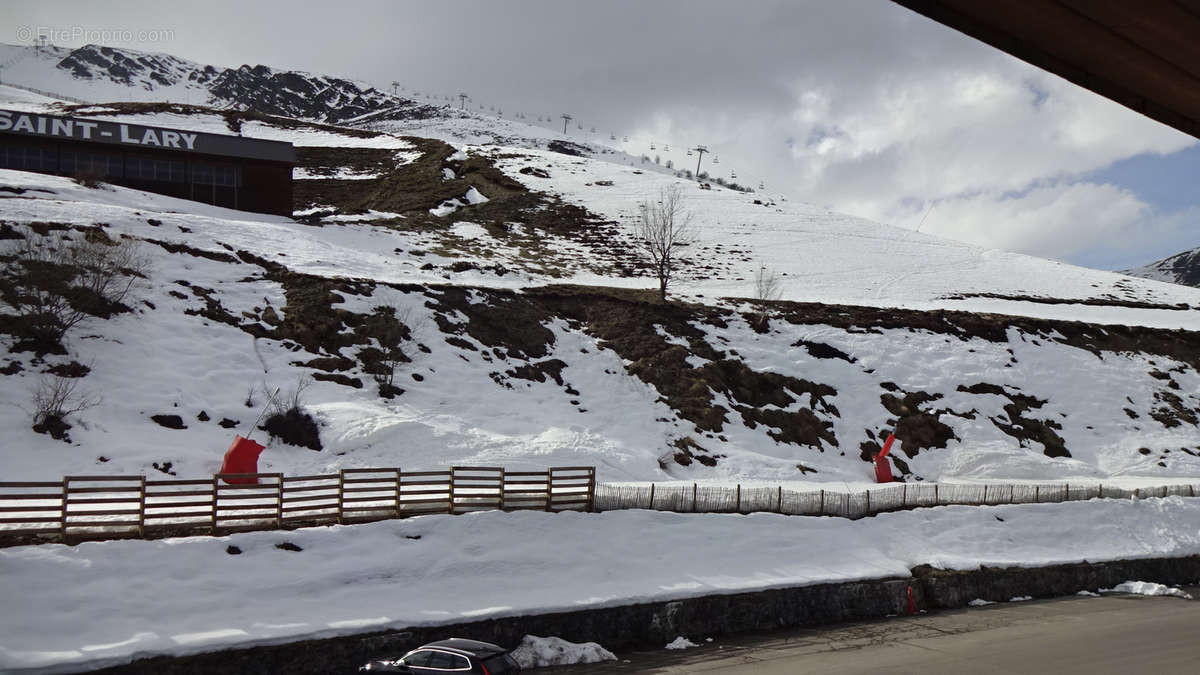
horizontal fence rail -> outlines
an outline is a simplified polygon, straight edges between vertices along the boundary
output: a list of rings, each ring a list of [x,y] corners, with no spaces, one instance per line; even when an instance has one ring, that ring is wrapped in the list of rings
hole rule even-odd
[[[286,476],[280,473],[218,474],[205,479],[151,480],[144,476],[66,476],[60,481],[0,482],[0,545],[45,541],[211,534],[329,524],[357,523],[427,514],[460,514],[488,510],[594,510],[595,467],[554,467],[540,471],[508,471],[503,468],[455,466],[443,471],[402,471],[399,467],[344,469],[335,474]]]
[[[627,486],[597,485],[592,504],[593,510],[649,509],[685,513],[738,513],[769,512],[787,515],[828,515],[854,519],[885,512],[944,505],[993,505],[1031,503],[1052,503],[1107,498],[1123,499],[1176,496],[1195,497],[1200,491],[1200,484],[1180,484],[1134,488],[1107,487],[1102,484],[1086,485],[1052,484],[955,484],[898,483],[859,492],[842,492],[830,490],[795,491],[777,487],[670,485]]]

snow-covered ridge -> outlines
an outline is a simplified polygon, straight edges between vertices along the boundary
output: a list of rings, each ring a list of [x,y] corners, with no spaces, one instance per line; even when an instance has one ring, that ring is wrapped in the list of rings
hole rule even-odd
[[[222,68],[188,61],[171,55],[89,44],[74,50],[0,45],[0,60],[9,63],[4,72],[5,80],[94,102],[125,101],[168,101],[250,109],[261,112],[323,122],[336,123],[385,108],[403,104],[417,108],[413,103],[378,90],[363,82],[296,71],[280,71],[262,65]]]
[[[1137,268],[1122,271],[1122,273],[1132,276],[1195,287],[1200,287],[1200,247],[1162,259]]]

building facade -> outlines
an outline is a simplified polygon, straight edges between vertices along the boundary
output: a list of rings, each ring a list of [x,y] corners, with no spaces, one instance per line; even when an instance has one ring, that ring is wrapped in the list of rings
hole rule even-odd
[[[290,143],[90,119],[61,117],[36,113],[0,110],[0,168],[22,170],[100,181],[236,209],[290,216],[292,212],[292,169],[296,161],[295,149]]]

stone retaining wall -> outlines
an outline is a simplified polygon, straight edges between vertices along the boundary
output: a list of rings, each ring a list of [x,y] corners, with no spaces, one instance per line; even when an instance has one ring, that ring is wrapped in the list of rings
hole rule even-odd
[[[1191,584],[1200,581],[1200,555],[1185,558],[1153,559],[1059,565],[1036,568],[986,568],[970,571],[943,571],[924,566],[913,569],[913,577],[818,585],[538,615],[510,617],[435,627],[426,627],[229,650],[182,657],[153,657],[98,672],[145,675],[298,674],[356,673],[358,666],[374,656],[401,653],[423,643],[452,636],[468,637],[513,647],[526,635],[555,636],[574,642],[594,641],[611,650],[665,645],[679,635],[696,638],[883,617],[905,613],[910,586],[916,607],[926,609],[957,608],[976,598],[1005,601],[1018,596],[1051,597],[1110,587],[1130,579],[1171,584]]]

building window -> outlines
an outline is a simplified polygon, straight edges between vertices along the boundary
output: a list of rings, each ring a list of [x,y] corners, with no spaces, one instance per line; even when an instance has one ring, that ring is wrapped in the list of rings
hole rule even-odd
[[[71,175],[88,175],[107,178],[119,178],[124,176],[123,163],[121,155],[113,153],[107,153],[82,150],[63,150],[60,156],[60,162],[59,171]]]
[[[24,145],[12,145],[10,146],[0,146],[0,168],[30,171],[49,172],[58,171],[58,158],[56,150]]]
[[[191,165],[191,180],[192,184],[211,185],[222,187],[240,187],[242,183],[242,173],[240,167],[231,165],[219,165],[196,162]]]
[[[131,156],[126,161],[127,178],[136,180],[162,182],[176,182],[181,183],[185,181],[185,166],[183,160],[173,160],[147,157],[143,156]]]

